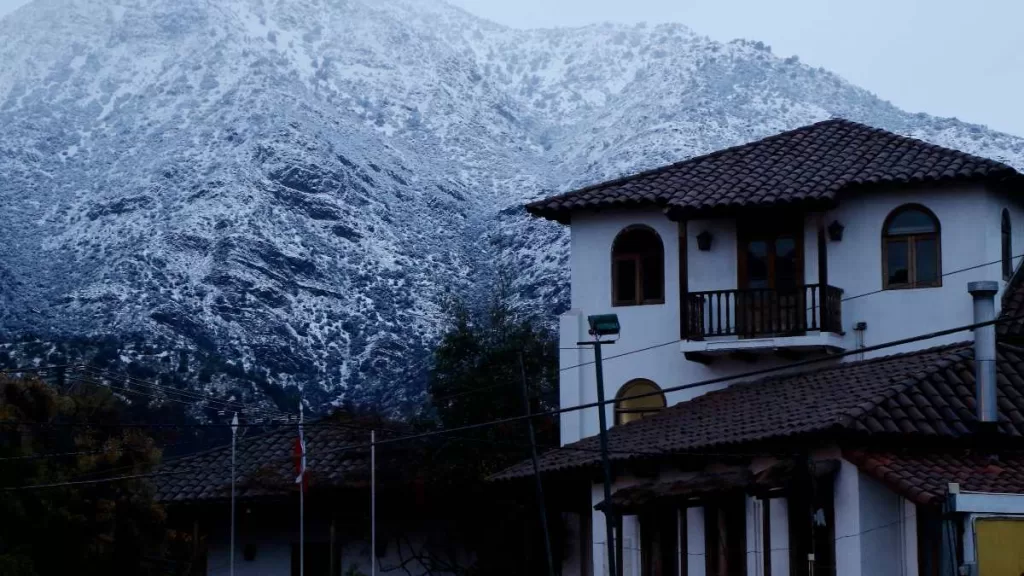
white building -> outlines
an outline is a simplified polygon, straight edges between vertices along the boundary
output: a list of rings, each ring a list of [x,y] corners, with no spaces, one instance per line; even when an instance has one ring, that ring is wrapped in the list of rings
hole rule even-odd
[[[1022,320],[1001,323],[998,360],[977,365],[998,366],[996,423],[981,423],[976,415],[973,332],[941,332],[973,323],[977,315],[967,283],[983,281],[974,294],[1009,315],[1024,298],[1014,274],[1024,250],[1024,178],[1009,166],[838,119],[530,204],[530,213],[571,226],[571,310],[560,319],[562,408],[598,402],[595,366],[587,317],[615,313],[622,328],[613,345],[603,345],[603,378],[613,483],[611,505],[620,575],[951,575],[981,568],[983,575],[1024,572],[1024,547],[993,546],[1002,538],[1024,539],[1020,525],[987,514],[1024,513],[1024,495],[996,496],[981,493],[1024,491],[1024,459],[1015,453],[1024,430],[1024,353],[1016,349]],[[564,576],[609,574],[597,408],[561,415],[562,448],[541,458],[545,481],[560,492],[581,495],[559,501],[572,543],[558,556]],[[526,462],[500,475],[502,479],[528,478],[534,469]],[[995,354],[995,339],[979,338],[980,354]],[[886,344],[936,332],[942,335],[891,346]]]

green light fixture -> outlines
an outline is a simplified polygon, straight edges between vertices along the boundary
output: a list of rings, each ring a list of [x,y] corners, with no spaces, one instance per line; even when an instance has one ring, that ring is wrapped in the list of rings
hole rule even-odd
[[[588,317],[588,321],[590,328],[590,333],[599,337],[619,335],[620,330],[620,326],[618,318],[616,314],[605,314],[601,315],[593,315]]]

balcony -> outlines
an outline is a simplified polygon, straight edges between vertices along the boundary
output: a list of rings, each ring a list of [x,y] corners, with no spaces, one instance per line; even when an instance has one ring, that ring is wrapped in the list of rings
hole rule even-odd
[[[772,289],[735,289],[688,293],[684,299],[683,338],[682,351],[692,360],[708,363],[714,356],[727,354],[752,360],[755,352],[773,352],[785,356],[793,356],[802,351],[833,351],[843,349],[841,308],[842,290],[825,284],[811,284],[786,290]]]

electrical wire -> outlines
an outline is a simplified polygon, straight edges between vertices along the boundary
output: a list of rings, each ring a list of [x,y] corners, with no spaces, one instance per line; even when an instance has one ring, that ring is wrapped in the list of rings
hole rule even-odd
[[[963,325],[948,329],[936,331],[853,350],[844,351],[826,357],[810,359],[729,376],[719,377],[688,384],[667,387],[657,392],[637,394],[629,398],[634,399],[707,386],[720,383],[770,374],[829,361],[839,358],[891,348],[1003,323],[1024,320],[1024,314],[1016,316],[999,318],[989,321]],[[401,441],[420,439],[446,434],[478,429],[486,427],[521,421],[528,418],[559,415],[592,408],[599,408],[617,401],[613,398],[598,402],[593,402],[526,415],[510,417],[391,439],[379,440],[372,444],[363,444],[335,449],[330,452],[350,449],[367,448],[373,445],[379,446]]]
[[[63,487],[95,484],[156,477],[187,474],[192,472],[192,470],[185,470],[173,472],[158,472],[97,479],[60,482],[11,487],[0,488],[3,491],[17,491]]]
[[[680,343],[685,339],[673,339],[673,340],[625,352],[604,357],[601,361],[607,361],[668,346]],[[432,400],[435,402],[442,401],[480,392],[491,390],[510,385],[510,383],[498,383],[464,391]],[[953,270],[939,274],[941,278],[977,269],[1002,263],[1002,259]],[[843,298],[839,301],[845,302],[854,300],[888,291],[884,288]],[[559,369],[559,373],[591,365],[596,363],[592,360]],[[586,347],[567,347],[558,349],[561,351],[570,350],[586,350],[592,348]],[[1014,260],[1024,258],[1024,254],[1010,258]]]

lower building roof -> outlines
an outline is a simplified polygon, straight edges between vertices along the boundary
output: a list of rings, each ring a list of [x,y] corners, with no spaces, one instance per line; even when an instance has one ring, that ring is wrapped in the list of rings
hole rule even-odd
[[[918,504],[933,505],[942,503],[947,497],[949,483],[957,483],[964,491],[995,493],[1024,493],[1024,453],[1016,452],[1011,453],[955,451],[951,450],[919,453],[910,452],[906,453],[861,451],[845,451],[843,457],[856,465],[863,472],[909,500]]]
[[[969,437],[976,426],[973,349],[970,343],[964,343],[856,362],[851,362],[734,385],[673,406],[647,418],[614,427],[608,431],[609,458],[614,462],[706,453],[710,450],[741,450],[744,445],[799,437],[880,439],[888,437],[931,439],[952,439]],[[1010,438],[1024,438],[1024,350],[1008,344],[999,344],[997,357],[999,422],[998,434]],[[540,470],[550,473],[594,467],[599,463],[599,437],[592,436],[540,456]],[[492,477],[496,480],[522,478],[533,473],[531,462],[522,462]]]

